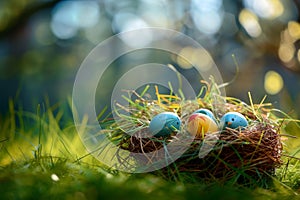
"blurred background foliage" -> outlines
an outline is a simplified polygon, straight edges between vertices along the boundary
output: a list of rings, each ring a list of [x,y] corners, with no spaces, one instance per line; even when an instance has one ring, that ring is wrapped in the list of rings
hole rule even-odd
[[[53,104],[66,98],[72,94],[72,88],[76,73],[83,60],[96,45],[111,36],[120,32],[150,26],[173,29],[188,35],[200,43],[211,55],[218,67],[225,81],[230,81],[236,74],[234,62],[231,55],[235,54],[238,62],[240,71],[235,82],[227,88],[227,95],[237,97],[249,103],[247,92],[251,92],[255,103],[259,103],[265,94],[269,95],[267,101],[295,117],[299,119],[300,109],[300,52],[299,48],[300,34],[299,14],[300,4],[299,0],[177,0],[124,0],[120,1],[110,0],[89,1],[33,0],[2,0],[0,4],[0,109],[2,114],[8,111],[8,99],[15,96],[24,109],[36,109],[36,105],[44,100],[46,95]],[[114,63],[111,69],[107,71],[106,76],[103,81],[105,86],[100,88],[102,95],[109,97],[114,78],[122,75],[124,66],[130,65],[131,61],[140,56],[145,61],[143,54],[131,56]],[[190,80],[198,85],[200,80],[190,77],[193,71],[189,65],[178,57],[173,56],[173,64]],[[191,56],[201,62],[205,63],[208,57],[205,53],[186,47],[180,53],[185,56]],[[162,61],[164,54],[151,54],[149,61]],[[143,40],[145,36],[141,35],[136,41]],[[110,101],[106,99],[103,104]]]

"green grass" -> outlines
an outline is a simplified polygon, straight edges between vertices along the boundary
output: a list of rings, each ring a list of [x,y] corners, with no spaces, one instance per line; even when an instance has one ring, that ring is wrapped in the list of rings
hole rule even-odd
[[[102,164],[88,153],[79,138],[71,117],[66,112],[69,108],[69,103],[50,105],[46,99],[45,104],[37,106],[36,112],[27,112],[20,108],[16,110],[13,102],[11,99],[8,114],[0,117],[0,189],[1,199],[101,199],[216,199],[300,199],[298,194],[300,187],[300,160],[284,157],[285,164],[277,171],[277,175],[268,189],[258,187],[248,188],[229,181],[225,183],[216,181],[212,182],[184,183],[167,181],[157,176],[150,174],[126,174],[111,170]],[[300,149],[298,139],[290,139],[285,143],[288,155],[297,156]],[[288,128],[292,132],[300,132],[294,121]]]

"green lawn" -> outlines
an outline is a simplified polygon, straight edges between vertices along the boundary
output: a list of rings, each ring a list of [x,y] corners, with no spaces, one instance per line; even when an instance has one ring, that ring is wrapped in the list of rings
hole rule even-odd
[[[265,189],[257,186],[247,187],[229,181],[224,183],[217,180],[209,182],[187,183],[173,182],[165,180],[152,174],[126,174],[110,170],[105,167],[97,160],[87,153],[79,138],[73,124],[72,118],[65,113],[70,105],[55,105],[51,106],[46,101],[45,105],[37,106],[36,113],[27,112],[21,109],[14,109],[14,103],[10,100],[10,112],[5,116],[0,116],[0,189],[1,199],[101,199],[216,199],[300,199],[300,171],[299,160],[283,157],[284,165],[276,171],[276,175]],[[285,154],[296,156],[299,150],[299,142],[296,138],[285,141]],[[299,132],[299,127],[292,123],[286,128],[291,132]]]

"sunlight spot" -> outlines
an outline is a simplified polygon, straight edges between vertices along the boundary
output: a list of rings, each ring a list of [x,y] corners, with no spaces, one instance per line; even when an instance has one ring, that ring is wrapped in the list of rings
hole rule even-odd
[[[286,62],[286,63],[292,60],[294,56],[295,50],[295,48],[293,44],[287,43],[282,43],[279,48],[278,53],[279,58],[284,62]]]
[[[294,21],[290,21],[288,24],[288,29],[289,35],[295,39],[295,40],[300,39],[300,25],[299,23]]]
[[[212,59],[208,53],[203,49],[195,49],[194,53],[192,55],[192,61],[194,65],[199,67],[201,71],[207,71],[211,68],[213,64]]]
[[[138,16],[133,14],[124,12],[120,12],[115,15],[113,20],[112,27],[115,32],[123,32],[135,30],[149,27],[148,23],[145,20]],[[129,34],[124,35],[122,34],[121,33],[120,37],[126,44],[132,47],[142,47],[152,42],[153,37],[151,33],[149,31],[145,30],[141,30],[139,31],[134,31]]]
[[[217,33],[219,30],[222,24],[223,16],[219,11],[201,12],[197,12],[197,11],[193,13],[193,19],[196,26],[198,30],[205,34],[209,34],[208,35]]]
[[[91,1],[85,1],[87,2],[79,1],[64,1],[57,4],[53,11],[51,22],[51,27],[52,31],[58,38],[63,39],[68,39],[74,37],[77,33],[80,28],[85,28],[93,26],[98,22],[100,14],[99,10],[99,6],[97,2]]]
[[[263,18],[272,19],[276,18],[282,15],[284,11],[284,8],[280,0],[254,0],[253,3],[253,8],[255,13],[257,13],[257,15]]]
[[[56,174],[52,174],[51,177],[52,180],[55,181],[59,181],[59,178]]]
[[[218,0],[192,0],[192,2],[191,2],[193,7],[197,9],[201,12],[212,11],[216,11],[221,9],[222,7],[222,1]]]
[[[180,66],[180,67],[185,69],[189,69],[193,67],[192,64],[192,63],[187,62],[190,61],[191,57],[191,55],[193,52],[193,48],[191,47],[186,47],[182,49],[177,57],[177,62]]]
[[[219,30],[221,27],[224,15],[222,4],[222,1],[216,0],[200,0],[202,1],[196,0],[194,0],[190,3],[192,4],[191,8],[191,12],[193,20],[198,30],[203,33],[209,35],[216,34]]]
[[[265,90],[268,94],[273,95],[274,95],[280,92],[282,89],[284,85],[284,83],[281,75],[278,73],[272,70],[270,70],[265,74],[264,85]]]
[[[288,30],[289,29],[286,29],[282,31],[281,34],[281,42],[284,43],[289,43],[291,44],[295,42],[295,40],[290,34]]]
[[[300,48],[299,50],[298,48],[297,55],[298,62],[300,62]]]
[[[198,49],[191,47],[186,47],[182,49],[177,57],[177,62],[180,66],[181,68],[188,69],[193,68],[191,67],[195,66],[199,67],[200,70],[205,71],[209,70],[212,66],[212,60],[210,56],[206,51],[202,49]]]
[[[173,23],[169,18],[171,13],[170,12],[166,7],[168,3],[169,2],[163,1],[165,0],[161,1],[155,0],[157,1],[149,0],[142,0],[137,11],[137,15],[144,19],[150,26],[160,27],[167,28],[167,27],[171,28],[173,26],[169,26]],[[176,14],[180,14],[178,13],[176,12]]]
[[[108,173],[106,175],[107,180],[108,179],[112,179],[113,177],[113,175]]]
[[[244,9],[240,12],[239,16],[239,20],[242,25],[250,36],[253,37],[257,37],[261,35],[262,31],[260,26],[258,20],[257,16],[249,10],[245,9]]]

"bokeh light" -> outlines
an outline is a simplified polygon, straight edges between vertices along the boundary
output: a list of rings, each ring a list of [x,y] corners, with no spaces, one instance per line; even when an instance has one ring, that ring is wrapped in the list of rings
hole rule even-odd
[[[284,83],[281,75],[275,71],[271,70],[265,74],[264,83],[264,87],[266,92],[271,95],[274,95],[280,92],[282,89],[284,85]]]
[[[181,67],[185,69],[189,69],[193,67],[193,66],[197,66],[203,71],[207,71],[211,68],[213,63],[211,62],[212,60],[210,56],[205,50],[201,49],[196,49],[192,47],[186,47],[182,49],[177,57],[177,62],[179,65]],[[191,62],[187,62],[188,59]]]
[[[115,15],[113,19],[112,28],[115,33],[134,30],[144,28],[150,27],[146,21],[140,17],[134,14],[120,11],[120,12]],[[134,33],[131,35],[126,35],[126,38],[122,35],[120,38],[126,43],[130,46],[135,47],[144,46],[148,44],[152,41],[152,35],[150,35],[148,31],[143,32],[141,31],[138,35]]]
[[[282,61],[287,63],[291,61],[293,59],[295,51],[295,47],[291,44],[287,43],[282,43],[279,48],[278,53],[279,57]]]
[[[188,46],[180,50],[180,55],[168,55],[164,52],[146,50],[141,52],[130,53],[112,64],[110,71],[105,79],[107,85],[113,84],[115,78],[127,70],[133,65],[139,65],[141,61],[154,62],[161,62],[166,65],[172,64],[190,80],[194,83],[195,89],[199,83],[199,78],[194,76],[193,66],[196,65],[205,71],[211,68],[210,57],[215,61],[225,81],[231,80],[236,74],[236,69],[232,54],[236,56],[239,69],[235,83],[227,87],[229,95],[247,101],[247,91],[251,91],[254,97],[260,99],[266,92],[274,94],[268,86],[272,85],[270,80],[276,76],[264,73],[270,69],[279,74],[284,81],[284,92],[279,92],[272,96],[270,100],[280,102],[284,95],[291,95],[291,106],[296,105],[298,98],[294,91],[300,87],[299,79],[300,69],[300,45],[299,2],[292,0],[243,0],[239,1],[211,0],[170,1],[166,0],[146,0],[134,1],[128,0],[116,1],[112,0],[60,1],[14,0],[14,1],[0,1],[0,68],[2,97],[3,101],[14,94],[19,85],[25,90],[20,96],[26,103],[31,102],[31,98],[43,99],[43,94],[48,94],[55,101],[70,94],[76,70],[88,52],[101,42],[115,34],[140,28],[155,27],[171,29],[187,35],[201,44],[208,51],[206,52]],[[134,48],[146,45],[157,37],[141,30],[140,34],[133,34],[129,37],[119,37],[122,41]],[[109,87],[103,89],[104,96],[109,96]],[[6,109],[5,104],[1,104],[0,109]],[[186,63],[185,58],[192,62]],[[300,112],[300,108],[295,108]]]
[[[268,19],[274,19],[282,15],[284,11],[284,7],[281,1],[282,0],[244,0],[244,2],[248,8],[252,10],[260,17]]]
[[[223,17],[222,6],[222,1],[216,0],[204,0],[200,1],[194,0],[192,2],[192,15],[195,25],[198,29],[201,32],[209,35],[214,34],[218,32],[222,24]]]
[[[172,22],[173,21],[169,20],[171,13],[168,12],[168,2],[164,0],[159,0],[155,1],[149,0],[143,0],[141,4],[139,4],[139,6],[137,10],[137,13],[149,26],[167,28],[172,28],[173,26]],[[182,11],[181,13],[179,9],[178,12],[174,12],[174,19],[182,17]],[[176,10],[176,4],[174,7],[175,7]]]
[[[300,37],[300,25],[298,22],[291,20],[293,21],[289,21],[286,27],[281,33],[281,37],[280,44],[278,50],[278,56],[280,59],[285,65],[288,68],[295,71],[300,71],[300,68],[299,63],[300,65],[299,56],[299,45],[298,45]]]
[[[300,39],[300,24],[298,22],[294,21],[290,21],[288,24],[288,31],[289,35],[295,39],[296,40]]]
[[[239,16],[239,20],[242,25],[250,36],[255,38],[261,35],[262,31],[261,27],[259,23],[258,18],[254,13],[249,10],[245,9],[244,9],[240,12]]]
[[[98,22],[100,13],[99,7],[97,2],[93,1],[63,1],[56,6],[53,11],[52,19],[51,24],[51,28],[53,32],[58,38],[63,39],[68,39],[74,37],[77,33],[80,28],[85,28],[93,26]]]
[[[298,48],[297,55],[298,62],[300,62],[300,48],[299,50]]]

